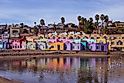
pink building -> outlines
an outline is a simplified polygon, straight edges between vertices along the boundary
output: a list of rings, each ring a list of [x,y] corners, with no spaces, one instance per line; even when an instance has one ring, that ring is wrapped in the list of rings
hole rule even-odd
[[[16,38],[12,39],[9,41],[10,43],[11,48],[14,50],[25,50],[26,48],[26,40],[24,39],[14,39]]]

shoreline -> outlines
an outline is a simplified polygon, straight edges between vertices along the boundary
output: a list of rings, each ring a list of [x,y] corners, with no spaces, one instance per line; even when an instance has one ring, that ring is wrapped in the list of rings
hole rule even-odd
[[[122,52],[110,52],[110,54],[108,54],[105,52],[84,52],[80,51],[82,52],[70,51],[38,51],[40,50],[34,51],[28,50],[26,51],[14,51],[4,52],[0,52],[0,60],[11,60],[15,59],[13,60],[24,59],[39,58],[45,58],[49,57],[49,58],[64,57],[76,57],[91,58],[103,58],[116,57],[121,55],[121,57],[124,53]]]

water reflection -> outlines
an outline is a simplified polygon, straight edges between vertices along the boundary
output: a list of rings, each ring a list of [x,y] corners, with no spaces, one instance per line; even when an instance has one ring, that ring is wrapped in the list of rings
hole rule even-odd
[[[60,57],[58,58],[48,58],[34,59],[24,60],[6,61],[1,61],[0,64],[0,76],[3,76],[12,79],[20,80],[24,82],[25,83],[63,83],[122,83],[124,82],[123,77],[124,79],[124,59],[123,57],[109,58],[90,58],[72,57]]]

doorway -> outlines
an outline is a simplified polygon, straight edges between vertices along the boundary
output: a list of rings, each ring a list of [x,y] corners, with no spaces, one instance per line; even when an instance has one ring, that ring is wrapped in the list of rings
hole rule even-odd
[[[104,46],[102,45],[101,47],[101,51],[104,51]]]
[[[58,50],[60,50],[60,45],[57,45]]]

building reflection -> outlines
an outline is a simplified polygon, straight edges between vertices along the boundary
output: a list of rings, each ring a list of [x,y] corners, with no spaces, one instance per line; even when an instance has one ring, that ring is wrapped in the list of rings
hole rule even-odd
[[[0,65],[4,67],[3,68],[13,71],[17,72],[21,72],[20,73],[26,70],[32,71],[34,73],[38,73],[39,77],[39,80],[43,80],[44,79],[44,75],[46,75],[46,74],[52,78],[55,76],[55,77],[64,82],[65,82],[70,79],[73,80],[73,77],[77,79],[77,83],[108,83],[108,76],[109,72],[108,71],[111,64],[111,60],[107,58],[88,58],[72,57],[59,57],[55,58],[45,58],[37,59],[23,60],[19,60],[7,62],[4,62],[3,66],[1,63]]]
[[[93,58],[94,59],[81,59],[80,63],[81,61],[81,68],[78,72],[78,83],[107,83],[108,81],[108,70],[107,72],[108,66],[108,60],[105,58],[95,58],[97,59]]]

